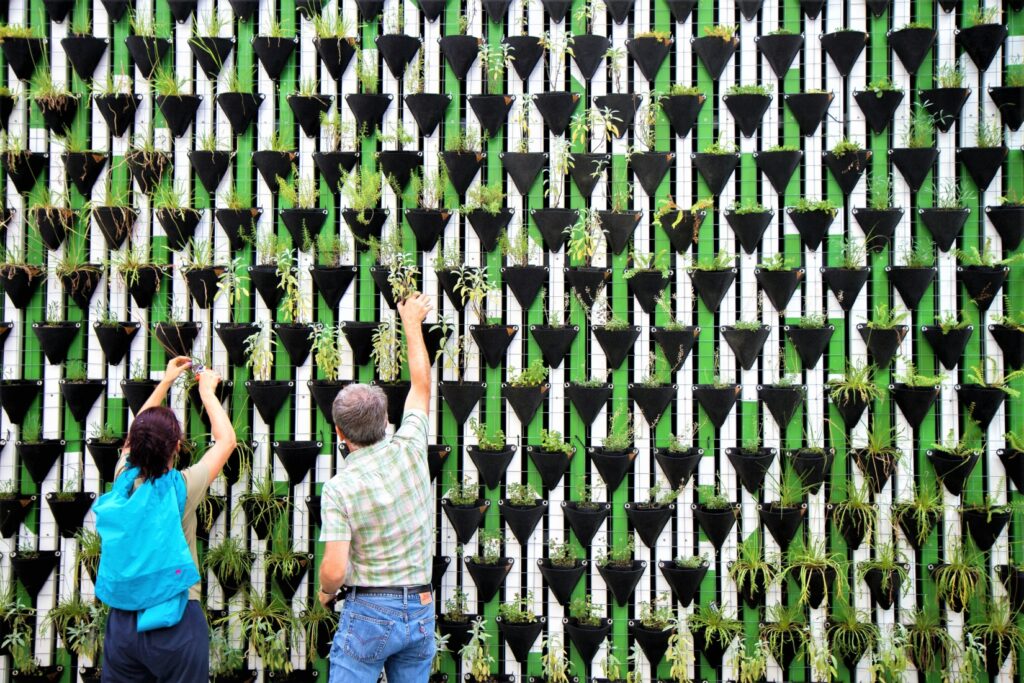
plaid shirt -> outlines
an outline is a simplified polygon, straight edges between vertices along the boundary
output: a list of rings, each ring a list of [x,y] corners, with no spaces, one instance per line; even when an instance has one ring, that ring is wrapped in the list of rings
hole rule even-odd
[[[343,469],[325,484],[322,491],[322,519],[321,542],[350,541],[349,569],[345,584],[352,586],[410,586],[430,583],[431,575],[433,535],[433,499],[427,460],[428,423],[426,414],[419,410],[406,411],[401,425],[392,437],[347,455]]]

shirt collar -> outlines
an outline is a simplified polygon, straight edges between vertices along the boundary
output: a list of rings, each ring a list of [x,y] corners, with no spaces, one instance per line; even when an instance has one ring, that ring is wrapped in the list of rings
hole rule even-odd
[[[376,443],[359,449],[354,452],[350,452],[345,458],[346,464],[347,465],[365,460],[370,456],[391,444],[392,437],[388,436]]]

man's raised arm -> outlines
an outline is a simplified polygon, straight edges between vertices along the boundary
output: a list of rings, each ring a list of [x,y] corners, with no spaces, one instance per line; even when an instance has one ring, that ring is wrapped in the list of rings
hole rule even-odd
[[[430,361],[422,330],[422,324],[432,307],[430,300],[425,294],[417,293],[397,305],[402,322],[407,345],[407,352],[411,386],[405,406],[406,411],[414,409],[428,412],[431,395],[432,382]]]

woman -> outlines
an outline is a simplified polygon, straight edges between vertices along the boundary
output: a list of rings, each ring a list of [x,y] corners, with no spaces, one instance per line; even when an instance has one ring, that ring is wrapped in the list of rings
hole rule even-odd
[[[111,608],[106,627],[101,680],[107,683],[195,683],[209,680],[209,631],[200,605],[201,585],[197,582],[188,589],[188,600],[180,619],[174,626],[139,632],[139,612]],[[128,493],[129,499],[142,483],[154,483],[165,475],[177,476],[174,464],[182,441],[182,430],[174,411],[162,405],[170,386],[192,365],[188,357],[176,357],[169,362],[164,376],[132,423],[114,479],[128,468],[138,468],[137,476]],[[185,485],[166,479],[186,494],[181,517],[181,528],[198,574],[196,547],[197,507],[205,497],[208,487],[219,474],[236,445],[236,437],[230,419],[214,393],[220,378],[213,370],[205,369],[198,374],[199,396],[209,417],[214,444],[199,461],[180,472]]]

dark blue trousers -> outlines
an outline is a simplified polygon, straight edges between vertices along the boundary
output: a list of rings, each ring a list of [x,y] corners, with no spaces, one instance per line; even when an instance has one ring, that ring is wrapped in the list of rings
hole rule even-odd
[[[140,633],[136,632],[136,613],[111,608],[106,626],[101,683],[206,683],[209,679],[209,632],[205,617],[198,601],[189,601],[181,621],[173,627]]]

